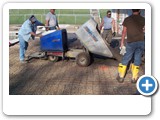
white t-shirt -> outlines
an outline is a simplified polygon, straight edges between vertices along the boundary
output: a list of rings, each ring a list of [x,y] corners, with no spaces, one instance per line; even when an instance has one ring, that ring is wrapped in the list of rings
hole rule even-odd
[[[104,18],[104,29],[112,29],[112,24],[113,18],[108,18],[106,15]]]
[[[57,21],[56,15],[51,13],[50,11],[46,16],[46,20],[49,20],[49,26],[57,26],[58,22]]]

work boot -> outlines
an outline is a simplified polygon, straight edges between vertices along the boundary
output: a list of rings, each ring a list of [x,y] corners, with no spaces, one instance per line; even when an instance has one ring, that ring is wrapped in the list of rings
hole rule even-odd
[[[131,70],[132,72],[132,77],[131,81],[132,83],[136,83],[138,79],[139,68],[141,67],[137,66],[136,67],[133,63],[133,66]]]
[[[129,71],[128,69],[129,73],[132,73],[134,64],[132,62],[129,67]]]
[[[118,74],[117,78],[116,78],[119,83],[122,83],[124,81],[124,77],[126,73],[127,66],[126,65],[122,65],[121,62],[118,67]]]

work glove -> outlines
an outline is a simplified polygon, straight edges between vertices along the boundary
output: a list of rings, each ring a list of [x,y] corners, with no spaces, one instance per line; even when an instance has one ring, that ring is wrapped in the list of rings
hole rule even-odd
[[[116,34],[116,32],[113,32],[112,35],[114,38]]]
[[[123,55],[126,53],[126,48],[127,47],[123,46],[121,47],[120,48],[120,54]]]

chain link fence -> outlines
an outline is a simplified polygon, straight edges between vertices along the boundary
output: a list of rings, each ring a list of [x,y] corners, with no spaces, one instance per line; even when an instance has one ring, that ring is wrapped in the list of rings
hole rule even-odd
[[[72,9],[74,10],[66,9],[68,10],[64,9],[60,9],[62,10],[56,10],[56,14],[59,24],[82,24],[86,22],[86,21],[92,17],[90,13],[90,10],[88,9]],[[35,15],[37,19],[43,23],[45,23],[45,20],[46,14],[51,10],[47,9],[10,9],[9,13],[10,17],[9,23],[12,24],[21,24],[32,15]]]

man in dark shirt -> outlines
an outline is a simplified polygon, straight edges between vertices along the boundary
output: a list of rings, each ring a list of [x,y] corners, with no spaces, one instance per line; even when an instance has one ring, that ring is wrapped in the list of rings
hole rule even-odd
[[[131,82],[135,84],[138,78],[139,67],[141,63],[141,58],[143,51],[144,53],[145,45],[144,34],[145,18],[140,15],[140,9],[132,9],[133,14],[125,19],[123,23],[123,27],[121,43],[121,49],[124,45],[125,36],[127,35],[126,46],[126,52],[123,57],[122,59],[122,63],[119,64],[118,69],[118,74],[117,79],[119,82],[123,82],[127,67],[128,64],[132,58],[133,56],[134,62],[131,66],[132,76]]]

